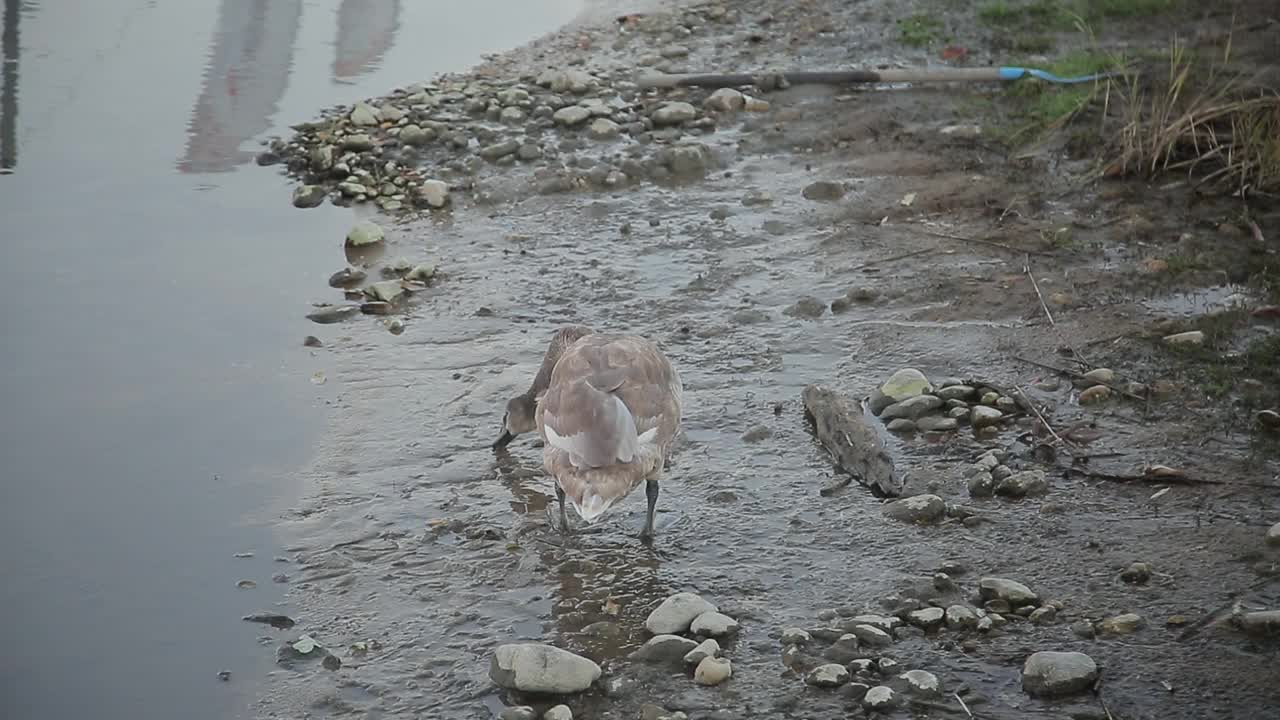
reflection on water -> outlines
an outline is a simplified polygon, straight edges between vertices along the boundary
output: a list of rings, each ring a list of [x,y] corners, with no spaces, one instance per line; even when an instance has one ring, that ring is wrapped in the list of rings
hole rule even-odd
[[[178,163],[178,170],[185,173],[226,172],[252,158],[255,153],[241,148],[245,142],[269,129],[270,121],[288,85],[302,6],[302,0],[222,0],[217,28],[204,75],[201,94],[197,100],[189,126],[186,154]]]
[[[19,0],[4,0],[3,28],[0,34],[0,55],[3,65],[0,75],[0,172],[10,170],[16,167],[17,159],[17,144],[16,129],[18,93],[19,47],[19,24],[21,15],[24,10],[34,10],[35,3],[24,3]]]
[[[333,66],[333,78],[335,82],[349,82],[375,68],[395,42],[396,32],[399,28],[400,0],[343,0],[337,15],[337,36]]]

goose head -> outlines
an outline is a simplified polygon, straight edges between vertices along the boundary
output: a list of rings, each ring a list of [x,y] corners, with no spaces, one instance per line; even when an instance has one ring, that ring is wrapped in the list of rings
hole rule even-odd
[[[527,394],[523,394],[512,398],[507,403],[503,418],[503,432],[493,444],[493,449],[497,450],[505,447],[518,435],[536,430],[535,414],[536,404],[535,398]]]

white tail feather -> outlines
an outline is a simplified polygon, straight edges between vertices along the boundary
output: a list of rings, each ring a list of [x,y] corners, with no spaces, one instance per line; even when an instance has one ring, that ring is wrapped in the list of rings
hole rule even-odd
[[[566,501],[581,518],[590,525],[597,520],[616,502],[617,498],[606,498],[593,492],[589,488],[584,494],[581,505],[571,497],[566,497]]]

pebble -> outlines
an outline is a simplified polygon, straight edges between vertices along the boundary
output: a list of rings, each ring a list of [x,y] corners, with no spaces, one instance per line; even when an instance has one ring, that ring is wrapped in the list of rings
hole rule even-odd
[[[1095,385],[1082,391],[1079,395],[1079,404],[1086,405],[1099,403],[1109,399],[1112,391],[1107,385]]]
[[[520,145],[519,141],[512,139],[483,147],[479,151],[479,155],[486,160],[495,161],[499,159],[513,154],[519,149]]]
[[[652,119],[656,125],[665,126],[678,125],[697,118],[697,111],[690,103],[675,101],[677,102],[668,102],[653,112]]]
[[[996,599],[1004,601],[1011,607],[1039,604],[1039,596],[1025,585],[1016,581],[993,577],[984,577],[979,582],[979,590],[981,598],[985,601]]]
[[[927,432],[945,432],[957,430],[960,424],[957,419],[953,417],[942,417],[930,416],[921,418],[916,421],[916,426],[921,430]],[[960,411],[962,416],[967,412],[962,409]]]
[[[767,425],[755,425],[744,432],[741,437],[744,442],[751,443],[761,442],[768,439],[772,436],[773,432]]]
[[[1093,659],[1083,653],[1071,652],[1042,651],[1034,653],[1026,659],[1022,672],[1022,688],[1030,695],[1047,697],[1074,694],[1090,688],[1098,677],[1098,668]]]
[[[888,686],[881,685],[869,689],[863,698],[862,702],[863,706],[869,710],[882,710],[890,708],[897,704],[897,700],[896,693]]]
[[[305,316],[310,320],[319,324],[330,324],[340,322],[354,315],[359,312],[359,306],[353,305],[344,305],[340,306],[329,306],[318,309]]]
[[[553,707],[544,712],[543,716],[543,720],[573,720],[573,714],[571,710],[568,706],[561,704]]]
[[[1052,606],[1042,606],[1033,611],[1027,616],[1029,621],[1035,624],[1039,625],[1052,624],[1056,619],[1057,609]]]
[[[822,180],[814,182],[807,186],[802,191],[802,196],[806,199],[814,201],[832,201],[839,200],[846,192],[844,185],[838,182]]]
[[[720,637],[736,633],[739,626],[735,620],[719,612],[711,611],[699,615],[691,624],[690,629],[694,634],[715,637]]]
[[[907,617],[907,621],[911,624],[926,630],[940,627],[945,621],[945,612],[942,608],[932,607],[928,607],[910,612]]]
[[[1166,344],[1175,345],[1200,345],[1204,343],[1205,336],[1202,331],[1191,331],[1164,336],[1163,340]]]
[[[892,420],[886,425],[886,429],[895,433],[914,433],[918,427],[914,421],[902,418]]]
[[[803,629],[793,627],[785,629],[782,633],[781,640],[783,644],[790,645],[802,645],[810,643],[812,639],[811,635]]]
[[[698,645],[695,641],[673,634],[658,634],[649,640],[633,653],[632,657],[643,662],[658,663],[669,663],[681,660],[687,655],[697,649]]]
[[[621,129],[619,125],[610,119],[601,117],[594,119],[588,128],[588,135],[593,138],[599,140],[607,140],[617,138],[621,133]]]
[[[315,185],[307,185],[303,184],[295,188],[292,197],[292,203],[295,208],[304,209],[314,208],[322,204],[327,194],[323,187]]]
[[[1097,368],[1083,374],[1078,382],[1084,387],[1100,384],[1108,385],[1114,383],[1116,379],[1116,375],[1114,371],[1108,368]]]
[[[1135,562],[1121,572],[1120,577],[1123,581],[1134,584],[1145,584],[1150,580],[1152,573],[1152,568],[1148,563],[1142,562]]]
[[[720,647],[716,640],[708,638],[684,655],[683,659],[686,664],[695,665],[699,663],[707,657],[715,657],[719,655],[720,651]]]
[[[852,634],[857,637],[860,643],[875,647],[884,647],[892,644],[893,640],[892,636],[883,630],[874,626],[865,624],[855,625],[852,629]]]
[[[849,627],[856,625],[868,625],[879,629],[887,633],[892,634],[894,630],[903,623],[898,617],[889,617],[878,615],[857,615],[844,622]]]
[[[988,390],[983,392],[980,401],[981,404],[989,406],[994,406],[999,400],[1000,396],[997,392]]]
[[[534,693],[564,694],[580,692],[590,687],[601,675],[601,668],[595,662],[565,650],[553,646],[533,643],[500,645],[494,652],[490,670],[490,679],[500,687]]]
[[[645,627],[653,634],[673,634],[687,631],[694,620],[704,613],[718,611],[717,607],[694,593],[682,592],[668,597],[649,614],[645,622]]]
[[[996,494],[1014,497],[1037,496],[1046,494],[1049,490],[1049,484],[1046,474],[1040,470],[1028,470],[1015,473],[997,482],[994,489]]]
[[[972,629],[977,627],[979,617],[974,610],[966,606],[957,604],[949,606],[945,612],[945,618],[948,628],[955,630],[960,629]]]
[[[740,91],[730,88],[719,88],[703,102],[704,108],[719,112],[735,112],[743,109],[746,105],[746,98]]]
[[[732,676],[732,667],[730,662],[727,658],[707,657],[702,660],[695,669],[694,680],[697,684],[711,686],[720,684]]]
[[[842,665],[835,663],[828,663],[814,668],[805,678],[805,683],[819,687],[837,687],[849,681],[849,671]]]
[[[1099,621],[1096,629],[1103,634],[1110,635],[1125,635],[1134,633],[1144,626],[1145,622],[1140,615],[1133,613],[1126,613]]]
[[[415,124],[410,124],[401,128],[398,137],[400,144],[408,146],[423,146],[435,137],[435,133],[425,129]]]
[[[995,407],[1006,414],[1014,413],[1018,408],[1017,402],[1013,398],[1006,396],[1001,396],[996,400]]]
[[[982,470],[970,476],[967,481],[967,485],[970,496],[974,498],[980,498],[991,497],[994,493],[996,481],[992,473]]]
[[[940,680],[933,673],[915,668],[898,676],[900,680],[904,681],[909,691],[923,697],[939,697],[942,693],[942,686]]]
[[[378,125],[380,120],[379,114],[377,110],[365,103],[357,103],[353,110],[349,113],[349,119],[353,125],[365,127]]]
[[[555,123],[566,127],[570,127],[578,125],[584,122],[591,117],[590,111],[586,108],[577,105],[561,108],[553,113],[552,118]]]
[[[309,335],[304,338],[303,345],[306,347],[310,347],[315,348],[322,347],[323,344],[320,339],[315,336]]]
[[[936,522],[944,516],[946,508],[945,503],[941,497],[931,494],[922,494],[889,502],[882,506],[882,512],[885,517],[903,522],[918,523]]]
[[[364,152],[373,149],[373,142],[367,134],[360,133],[345,136],[341,143],[341,149],[358,152]]]
[[[879,674],[887,676],[896,673],[900,664],[894,659],[886,657],[880,657],[877,662],[877,667]]]
[[[1096,638],[1096,632],[1093,624],[1085,620],[1081,620],[1071,624],[1069,628],[1073,634],[1082,639],[1090,640]]]
[[[926,414],[941,407],[944,402],[935,395],[922,394],[897,402],[885,408],[880,416],[885,421],[901,418],[916,420]]]
[[[428,179],[419,186],[418,193],[421,198],[432,208],[444,208],[450,201],[450,191],[447,183],[437,179]]]
[[[975,388],[964,385],[956,384],[942,387],[934,393],[945,401],[957,400],[960,401],[966,401],[972,398],[976,392]]]
[[[973,407],[970,412],[970,423],[973,427],[978,428],[997,425],[1003,419],[1003,413],[995,408],[986,406],[984,397],[984,404]]]
[[[800,299],[794,304],[783,310],[783,314],[792,317],[813,319],[822,316],[826,309],[826,304],[816,298],[811,296],[807,296]]]
[[[401,281],[397,279],[375,282],[364,290],[365,294],[374,300],[389,303],[393,303],[406,293]]]
[[[366,220],[358,223],[349,231],[346,237],[346,244],[353,247],[365,246],[382,242],[386,236],[383,230],[376,222]]]
[[[1249,633],[1264,635],[1274,635],[1280,632],[1280,610],[1265,610],[1244,613],[1234,618],[1235,624],[1242,630]]]
[[[933,387],[923,372],[913,368],[905,368],[897,371],[892,375],[880,386],[879,391],[882,395],[890,400],[890,404],[903,402],[933,392]]]

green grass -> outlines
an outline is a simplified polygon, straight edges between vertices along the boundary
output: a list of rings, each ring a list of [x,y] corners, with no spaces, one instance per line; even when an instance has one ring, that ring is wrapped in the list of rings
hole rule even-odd
[[[1040,31],[1070,31],[1081,20],[1088,24],[1096,25],[1107,19],[1129,19],[1149,17],[1179,9],[1186,0],[1029,0],[993,0],[978,6],[977,17],[980,22],[991,27],[1032,29]]]
[[[918,13],[896,21],[899,41],[905,45],[916,47],[928,46],[938,40],[942,25],[940,21],[928,14]]]
[[[1098,91],[1095,83],[1083,83],[1076,85],[1052,85],[1029,77],[1015,82],[1009,90],[1010,95],[1018,100],[1020,114],[1026,120],[1041,127],[1053,126],[1069,120],[1089,103]],[[1102,52],[1082,50],[1069,53],[1048,65],[1045,69],[1054,74],[1062,76],[1076,76],[1101,72],[1115,66],[1117,59]]]

